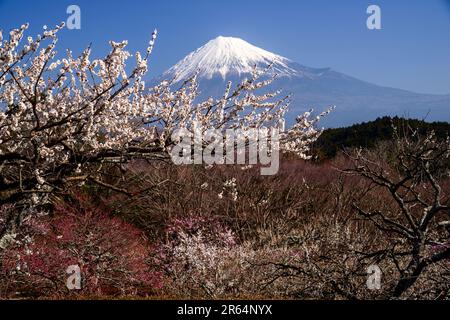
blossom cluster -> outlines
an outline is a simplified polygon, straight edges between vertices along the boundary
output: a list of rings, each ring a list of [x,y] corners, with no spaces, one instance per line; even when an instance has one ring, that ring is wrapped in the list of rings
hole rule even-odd
[[[143,58],[139,52],[135,54],[136,65],[127,73],[127,62],[132,55],[125,49],[128,41],[110,42],[111,52],[103,59],[91,59],[91,48],[86,48],[78,58],[69,50],[65,58],[57,58],[56,45],[58,32],[65,24],[61,24],[53,29],[45,31],[35,39],[29,36],[23,48],[19,47],[28,24],[11,31],[9,40],[0,39],[0,153],[2,164],[7,160],[15,164],[20,162],[35,179],[35,187],[51,184],[51,179],[47,179],[49,167],[56,168],[64,164],[67,171],[73,172],[91,158],[97,159],[101,153],[123,154],[131,145],[147,146],[152,143],[163,149],[171,148],[170,136],[175,128],[192,128],[193,123],[199,123],[204,130],[234,128],[242,129],[276,123],[284,116],[289,103],[289,97],[275,99],[280,92],[267,93],[258,95],[256,91],[271,84],[273,79],[261,80],[262,72],[255,69],[251,79],[245,79],[233,89],[230,81],[222,98],[197,102],[198,84],[195,74],[180,90],[173,91],[171,81],[164,81],[152,88],[146,90],[143,78],[148,69],[148,60],[156,39],[156,30],[152,36],[146,54]],[[309,143],[316,138],[319,131],[313,129],[316,119],[310,120],[308,113],[300,117],[293,129],[286,132],[286,148],[304,154]]]
[[[66,192],[73,183],[79,185],[88,181],[102,186],[106,185],[103,172],[108,164],[123,164],[134,158],[166,157],[175,144],[171,136],[176,129],[186,129],[193,132],[197,124],[205,131],[213,129],[217,130],[259,128],[265,126],[280,126],[290,102],[290,96],[280,97],[280,92],[261,93],[261,89],[270,85],[276,79],[264,77],[266,70],[254,70],[251,76],[234,86],[229,82],[222,97],[198,101],[199,85],[195,74],[178,89],[174,89],[174,80],[165,80],[149,89],[143,79],[148,70],[148,62],[158,33],[154,31],[145,54],[135,53],[135,62],[130,68],[129,61],[133,55],[126,49],[127,41],[110,41],[110,51],[105,58],[93,58],[89,46],[77,57],[69,49],[64,56],[56,51],[57,36],[64,24],[52,28],[47,28],[35,38],[29,37],[24,41],[27,24],[10,32],[8,39],[0,37],[0,205],[27,201],[33,207],[45,204],[55,192]],[[293,151],[303,157],[307,157],[308,145],[318,137],[320,130],[315,129],[316,120],[307,113],[297,118],[297,124],[285,132],[280,143],[285,150]],[[4,243],[3,238],[10,236],[14,226],[8,226],[0,236],[0,243]]]

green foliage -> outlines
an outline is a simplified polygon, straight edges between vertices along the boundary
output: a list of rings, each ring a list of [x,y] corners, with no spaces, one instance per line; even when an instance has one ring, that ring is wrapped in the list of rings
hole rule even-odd
[[[313,147],[313,151],[317,159],[320,161],[328,160],[334,158],[339,151],[349,148],[359,147],[371,149],[375,147],[379,142],[389,140],[393,137],[393,126],[397,127],[401,134],[407,126],[418,130],[420,134],[424,134],[430,130],[434,130],[438,138],[445,138],[450,132],[450,123],[446,122],[436,122],[430,123],[420,120],[385,116],[374,121],[357,124],[349,127],[328,129],[323,132]]]

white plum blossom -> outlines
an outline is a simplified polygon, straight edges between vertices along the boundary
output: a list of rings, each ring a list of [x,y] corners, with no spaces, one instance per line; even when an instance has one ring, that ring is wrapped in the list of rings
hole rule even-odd
[[[205,182],[199,187],[203,190],[206,190],[208,188],[209,184],[206,182]]]
[[[218,194],[218,198],[221,199],[223,199],[225,194],[228,194],[230,198],[233,202],[235,202],[239,199],[238,198],[237,181],[236,178],[232,178],[227,180],[223,183],[223,186],[222,191]]]
[[[261,80],[263,73],[255,69],[250,79],[245,79],[234,87],[229,82],[221,98],[198,102],[199,89],[195,73],[181,88],[173,89],[173,79],[166,80],[151,88],[146,87],[144,80],[148,67],[148,63],[158,32],[153,31],[145,56],[138,53],[133,55],[126,50],[127,41],[110,41],[110,53],[104,58],[92,59],[90,46],[77,57],[69,49],[64,57],[56,52],[57,34],[64,27],[63,23],[53,28],[44,28],[43,34],[23,40],[28,23],[9,32],[9,37],[0,37],[0,205],[29,199],[33,205],[39,205],[52,193],[66,190],[68,185],[81,185],[87,181],[104,186],[101,169],[108,163],[124,163],[134,158],[166,157],[175,143],[170,139],[175,129],[183,128],[193,132],[195,124],[200,125],[203,131],[211,129],[219,130],[257,128],[277,124],[283,119],[290,101],[290,96],[278,98],[280,92],[258,94],[258,90],[272,83],[275,78]],[[309,146],[321,133],[313,127],[319,119],[310,119],[310,114],[306,113],[298,118],[292,129],[282,133],[281,146],[306,158]],[[231,182],[223,188],[227,188],[233,200],[237,200],[236,186]],[[0,244],[8,233],[7,227],[0,235]],[[135,62],[131,68],[127,63],[133,56]]]

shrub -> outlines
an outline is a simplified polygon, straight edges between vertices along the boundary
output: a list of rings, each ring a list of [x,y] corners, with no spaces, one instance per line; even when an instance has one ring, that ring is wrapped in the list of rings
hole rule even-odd
[[[79,295],[86,296],[119,295],[135,294],[140,295],[152,294],[161,284],[161,279],[157,272],[151,270],[147,263],[148,257],[151,249],[146,239],[138,229],[116,217],[112,217],[97,206],[92,205],[86,197],[77,195],[72,203],[59,202],[52,216],[48,216],[37,222],[32,218],[27,225],[25,234],[16,241],[14,246],[6,251],[4,258],[2,272],[7,280],[3,284],[3,295],[14,296],[46,296],[71,297]],[[81,269],[82,285],[81,290],[69,291],[66,287],[66,280],[69,276],[66,272],[66,267],[77,264]]]

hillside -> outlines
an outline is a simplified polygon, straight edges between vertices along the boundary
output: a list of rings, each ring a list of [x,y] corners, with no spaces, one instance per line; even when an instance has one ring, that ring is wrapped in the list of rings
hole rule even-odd
[[[419,120],[396,117],[392,117],[385,117],[377,118],[375,121],[365,122],[347,127],[340,128],[326,129],[314,145],[314,152],[320,160],[324,160],[333,158],[339,150],[354,147],[373,148],[378,142],[392,138],[393,132],[392,124],[399,128],[408,123],[413,128],[418,128],[419,132],[423,133],[429,130],[434,130],[437,136],[441,138],[445,137],[450,131],[450,123],[446,122],[427,122]]]

